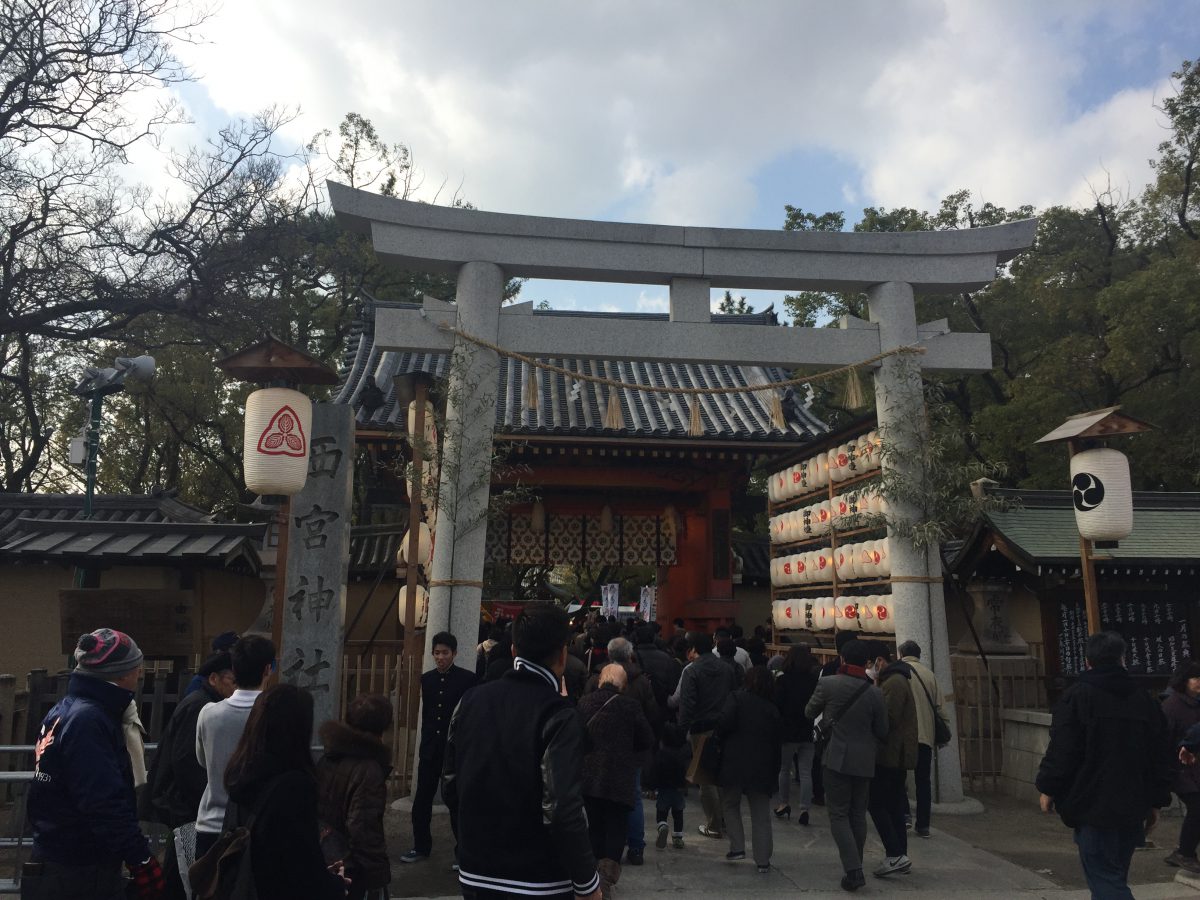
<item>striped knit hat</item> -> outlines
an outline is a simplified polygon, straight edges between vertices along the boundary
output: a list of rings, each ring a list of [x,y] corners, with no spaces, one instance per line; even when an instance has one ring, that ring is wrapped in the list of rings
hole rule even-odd
[[[102,627],[91,633],[80,636],[74,654],[77,672],[104,678],[110,676],[119,676],[135,669],[142,664],[143,654],[131,637],[122,632]]]

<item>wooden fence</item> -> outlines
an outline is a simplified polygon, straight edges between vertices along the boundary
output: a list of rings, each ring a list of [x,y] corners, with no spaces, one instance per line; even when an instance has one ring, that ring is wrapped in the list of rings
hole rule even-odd
[[[954,654],[952,661],[958,744],[963,778],[972,789],[996,789],[1003,762],[1003,722],[1001,714],[1004,709],[1044,709],[1046,705],[1044,667],[1041,659],[1036,656],[1010,657],[989,657],[986,667],[981,657]]]

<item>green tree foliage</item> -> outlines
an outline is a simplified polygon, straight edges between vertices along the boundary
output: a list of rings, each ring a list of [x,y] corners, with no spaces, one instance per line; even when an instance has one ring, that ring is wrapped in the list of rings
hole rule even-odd
[[[725,290],[722,300],[719,302],[717,311],[722,314],[749,314],[754,312],[753,305],[749,304],[745,296],[734,297],[729,290]]]
[[[1122,441],[1119,447],[1130,456],[1135,488],[1193,490],[1200,484],[1200,428],[1194,415],[1200,383],[1200,242],[1197,238],[1198,203],[1195,184],[1200,148],[1200,68],[1187,61],[1174,73],[1176,92],[1161,104],[1171,136],[1159,145],[1155,181],[1135,200],[1099,193],[1090,209],[1054,207],[1040,211],[1036,245],[1001,269],[996,282],[974,293],[916,298],[920,321],[948,317],[952,330],[988,332],[992,337],[994,369],[979,376],[939,379],[935,392],[945,407],[934,419],[959,448],[960,463],[973,466],[1000,464],[1012,485],[1059,489],[1067,482],[1063,449],[1033,444],[1071,414],[1115,405],[1158,426],[1155,431]],[[981,227],[1034,216],[1032,206],[1009,210],[986,203],[976,207],[968,191],[947,196],[937,211],[867,208],[854,231],[894,231]],[[798,325],[830,324],[832,318],[848,314],[866,318],[865,295],[807,293],[787,298],[786,305]],[[787,207],[786,230],[819,230],[817,223],[838,223],[841,214],[812,215]],[[833,422],[846,420],[852,413],[838,406],[835,387],[817,392],[817,408]]]

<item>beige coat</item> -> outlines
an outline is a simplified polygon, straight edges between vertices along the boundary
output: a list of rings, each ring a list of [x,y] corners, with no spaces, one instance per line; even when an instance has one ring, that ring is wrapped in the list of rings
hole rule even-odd
[[[943,707],[944,699],[934,673],[915,656],[906,656],[901,660],[910,665],[913,671],[913,676],[910,680],[910,686],[917,712],[918,724],[918,743],[931,747],[935,747],[934,713],[929,701],[929,696],[933,699],[933,704],[945,717]]]

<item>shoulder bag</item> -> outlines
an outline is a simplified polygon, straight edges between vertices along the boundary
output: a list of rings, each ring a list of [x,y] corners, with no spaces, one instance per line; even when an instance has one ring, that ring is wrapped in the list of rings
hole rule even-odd
[[[933,701],[929,691],[920,675],[914,670],[914,674],[926,695],[934,716],[934,738],[936,747],[940,749],[950,743],[952,735],[949,725]]]
[[[832,716],[828,713],[824,714],[818,723],[814,725],[814,741],[820,753],[828,744],[839,720],[866,692],[874,684],[868,679],[848,700],[836,716]]]

